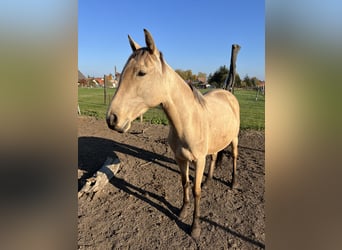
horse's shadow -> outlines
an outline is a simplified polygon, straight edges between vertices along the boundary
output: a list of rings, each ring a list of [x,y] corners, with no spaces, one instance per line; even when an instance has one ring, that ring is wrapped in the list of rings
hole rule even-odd
[[[240,239],[253,245],[258,248],[263,249],[265,249],[265,244],[257,240],[253,239],[250,238],[243,235],[242,234],[230,229],[230,228],[223,226],[216,222],[205,217],[201,217],[201,220],[218,228],[225,231],[234,236]]]
[[[172,171],[179,172],[163,163],[171,163],[175,164],[174,160],[165,156],[157,154],[147,150],[133,146],[98,137],[79,137],[78,142],[78,168],[86,172],[78,179],[78,189],[80,190],[85,182],[85,180],[94,174],[102,165],[105,161],[107,157],[118,158],[115,152],[119,152],[125,154],[141,159],[147,162],[153,162]],[[110,181],[111,184],[117,188],[122,190],[128,194],[132,195],[154,207],[167,216],[177,224],[179,228],[188,233],[190,232],[190,226],[179,220],[177,214],[179,213],[180,209],[169,203],[164,197],[142,189],[129,183],[123,179],[114,176]],[[163,206],[152,200],[154,199],[166,206]]]
[[[189,234],[190,234],[191,229],[190,225],[186,224],[179,219],[177,215],[180,213],[180,209],[174,206],[170,203],[162,196],[156,194],[142,189],[129,183],[124,180],[120,178],[115,177],[111,179],[110,183],[114,186],[131,195],[145,202],[159,211],[168,217],[177,224],[180,229]],[[165,206],[159,204],[152,200],[154,199],[165,205]]]
[[[171,163],[175,164],[174,160],[168,157],[140,148],[130,145],[98,137],[78,137],[78,169],[83,170],[83,175],[79,178],[78,182],[78,189],[80,189],[84,183],[85,179],[90,177],[102,166],[105,161],[107,157],[118,158],[115,152],[119,152],[128,155],[141,159],[147,162],[153,162],[161,166],[170,170],[179,173],[177,171],[163,163]]]
[[[169,163],[176,164],[175,160],[171,158],[140,148],[130,145],[103,138],[97,137],[86,136],[84,137],[78,137],[78,169],[83,170],[83,174],[78,180],[78,190],[80,190],[84,184],[86,179],[92,176],[102,165],[105,161],[107,157],[118,158],[115,152],[119,152],[125,154],[141,159],[147,162],[153,162],[158,165],[163,167],[173,172],[180,173],[179,171],[169,166],[164,163]],[[228,181],[226,182],[223,180],[214,176],[212,180],[218,181],[227,186],[231,186],[231,183]],[[190,170],[195,171],[194,167],[190,163]],[[209,160],[208,155],[207,160],[207,168],[208,166]],[[191,181],[193,181],[193,177],[189,176]],[[207,176],[207,173],[204,173],[204,176]]]

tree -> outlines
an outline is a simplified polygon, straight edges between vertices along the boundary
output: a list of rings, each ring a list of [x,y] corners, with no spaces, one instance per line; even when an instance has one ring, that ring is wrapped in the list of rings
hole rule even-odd
[[[252,87],[256,87],[260,81],[257,77],[252,77],[251,79],[251,83]]]
[[[251,78],[247,75],[246,75],[243,80],[243,82],[245,86],[250,88],[252,87],[256,87],[260,81],[257,77],[253,77]]]
[[[198,72],[197,76],[197,80],[204,83],[206,81],[207,77],[206,73],[200,72]]]
[[[248,75],[246,75],[243,80],[244,84],[246,87],[250,87],[252,85],[251,80]]]
[[[175,71],[186,81],[192,81],[196,80],[197,76],[192,74],[192,70],[186,70],[176,69]]]
[[[236,73],[235,78],[235,87],[236,87],[240,88],[241,86],[241,79],[238,73]]]
[[[225,66],[220,66],[220,68],[216,71],[215,71],[213,75],[210,74],[208,79],[208,83],[212,85],[213,85],[218,88],[222,88],[225,80],[227,78],[229,71],[227,67]]]
[[[236,77],[236,63],[237,55],[241,47],[241,46],[237,44],[233,44],[232,47],[231,54],[231,58],[229,71],[227,79],[225,81],[223,88],[230,91],[230,92],[234,93],[234,86],[236,83],[235,79]]]

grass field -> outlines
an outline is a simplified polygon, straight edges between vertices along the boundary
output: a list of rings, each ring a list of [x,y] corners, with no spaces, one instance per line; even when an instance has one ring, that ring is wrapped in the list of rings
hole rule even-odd
[[[250,90],[235,90],[235,94],[240,104],[240,109],[241,129],[252,129],[263,130],[265,127],[265,97],[259,94],[257,102],[256,99],[256,91]],[[81,112],[81,115],[92,116],[98,119],[104,119],[108,104],[116,89],[107,89],[107,100],[105,105],[104,102],[104,90],[101,88],[78,88],[78,101]],[[157,107],[147,111],[144,115],[144,121],[153,123],[154,124],[162,124],[167,125],[168,121],[161,107]],[[199,90],[203,93],[208,90]]]

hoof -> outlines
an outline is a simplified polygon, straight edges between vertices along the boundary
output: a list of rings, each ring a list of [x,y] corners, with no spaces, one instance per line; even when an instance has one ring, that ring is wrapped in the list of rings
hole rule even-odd
[[[200,237],[201,230],[200,226],[196,226],[198,227],[194,227],[192,228],[191,237],[196,241],[198,241]]]
[[[189,204],[184,204],[181,209],[178,216],[180,219],[183,219],[187,216],[188,212]]]
[[[211,180],[213,179],[208,179],[208,178],[203,182],[202,187],[202,188],[207,189],[209,188],[212,182]]]
[[[236,189],[237,187],[238,186],[236,181],[234,177],[233,179],[232,177],[231,188]]]
[[[235,190],[241,191],[241,187],[240,184],[236,183],[238,182],[234,182],[231,184],[231,188]]]

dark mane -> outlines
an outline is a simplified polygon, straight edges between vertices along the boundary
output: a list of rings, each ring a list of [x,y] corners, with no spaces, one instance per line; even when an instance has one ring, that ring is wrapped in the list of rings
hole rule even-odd
[[[192,91],[196,101],[203,107],[205,107],[206,103],[206,102],[203,95],[194,87],[191,84],[187,83],[187,84],[190,88]],[[160,59],[162,66],[162,71],[164,74],[165,70],[165,63],[163,55],[164,54],[160,51],[159,50],[160,56],[159,60]]]
[[[160,60],[162,64],[162,71],[164,74],[165,70],[165,62],[163,56],[163,54],[160,50],[159,54],[160,52]]]
[[[204,97],[195,87],[188,83],[187,84],[190,88],[191,89],[196,101],[200,104],[203,108],[206,107],[206,101]]]

